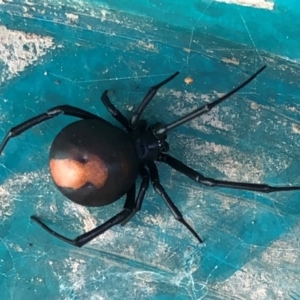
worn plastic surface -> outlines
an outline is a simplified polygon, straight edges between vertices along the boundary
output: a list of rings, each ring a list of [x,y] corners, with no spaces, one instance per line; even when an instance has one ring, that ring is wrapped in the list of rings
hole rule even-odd
[[[93,10],[68,6],[45,6],[39,3],[24,5],[0,2],[1,71],[0,101],[1,137],[13,126],[56,105],[71,104],[95,113],[116,124],[100,102],[99,97],[104,89],[109,89],[113,103],[128,117],[150,87],[178,69],[182,73],[160,91],[143,116],[150,122],[163,121],[168,122],[231,89],[244,80],[266,62],[268,69],[241,92],[208,114],[170,133],[171,154],[210,177],[231,180],[275,184],[299,184],[299,97],[299,65],[253,47],[245,46],[208,35],[196,30],[167,26],[162,23],[94,6]],[[73,204],[62,196],[52,184],[48,171],[48,150],[56,133],[74,118],[61,116],[36,127],[10,142],[1,157],[0,168],[0,216],[0,277],[1,299],[168,299],[299,299],[299,193],[291,192],[266,195],[249,192],[199,186],[163,165],[159,165],[162,183],[183,214],[206,242],[200,246],[186,229],[176,222],[157,194],[150,187],[142,211],[125,227],[116,227],[81,249],[73,248],[52,237],[30,221],[29,216],[35,214],[41,216],[50,226],[71,237],[93,228],[120,210],[123,199],[105,208],[89,209]],[[193,82],[186,85],[185,78],[191,78]],[[250,37],[255,41],[256,36],[254,31]]]

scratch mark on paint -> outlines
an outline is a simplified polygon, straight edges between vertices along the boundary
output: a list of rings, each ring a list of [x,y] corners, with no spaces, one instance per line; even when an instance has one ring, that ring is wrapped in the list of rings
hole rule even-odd
[[[240,12],[240,16],[244,25],[245,28],[248,34],[253,46],[261,61],[263,61],[263,60],[258,50],[258,48],[257,48],[252,35],[251,34],[246,22],[244,18]]]
[[[265,0],[216,0],[217,2],[221,2],[229,4],[234,4],[244,6],[255,7],[253,8],[264,9],[273,10],[274,8],[274,3],[273,1]]]
[[[221,61],[228,64],[238,65],[240,64],[239,60],[233,57],[234,58],[228,59],[230,58],[222,58]]]

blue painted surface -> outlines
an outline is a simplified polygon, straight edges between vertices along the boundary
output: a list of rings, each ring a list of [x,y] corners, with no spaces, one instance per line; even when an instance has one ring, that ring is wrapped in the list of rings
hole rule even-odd
[[[49,51],[44,57],[16,77],[2,84],[0,92],[2,124],[1,129],[2,136],[12,126],[53,106],[65,103],[80,107],[99,115],[115,124],[113,119],[100,103],[99,97],[104,89],[110,89],[115,105],[128,116],[143,97],[149,87],[177,70],[181,71],[180,76],[163,88],[145,112],[145,118],[154,122],[158,120],[170,121],[221,93],[226,92],[242,81],[267,60],[269,67],[258,79],[209,115],[170,132],[171,154],[210,177],[241,181],[262,182],[273,184],[297,184],[299,180],[298,172],[299,122],[299,83],[295,79],[299,73],[298,65],[275,56],[276,49],[266,53],[241,45],[244,41],[238,39],[237,44],[216,37],[213,28],[209,37],[202,31],[194,31],[195,44],[190,45],[191,32],[185,29],[191,25],[177,24],[183,28],[163,26],[158,14],[156,20],[143,23],[142,18],[111,11],[94,15],[81,12],[77,21],[71,23],[64,13],[74,13],[69,6],[53,8],[49,5],[47,12],[39,15],[40,7],[37,1],[34,12],[27,8],[31,15],[24,18],[19,16],[20,6],[9,4],[0,8],[0,21],[8,28],[53,37],[57,48]],[[117,227],[86,247],[75,249],[56,240],[29,221],[29,215],[36,214],[42,216],[52,227],[71,237],[81,233],[94,222],[101,223],[121,209],[122,200],[102,209],[86,209],[73,205],[54,188],[48,175],[47,152],[55,134],[74,118],[60,117],[35,128],[10,142],[1,158],[0,168],[2,217],[0,228],[0,285],[4,299],[85,299],[198,299],[204,297],[208,299],[231,299],[240,294],[226,289],[226,282],[247,264],[263,255],[272,243],[294,230],[299,223],[299,193],[294,192],[268,195],[199,186],[164,166],[159,166],[162,182],[170,195],[187,219],[205,240],[205,246],[198,245],[186,230],[174,220],[162,201],[150,188],[142,211],[124,228]],[[252,9],[238,8],[245,18],[253,13]],[[261,36],[258,30],[253,36],[258,46]],[[189,76],[195,81],[187,86],[183,79]],[[269,50],[271,43],[266,43],[260,50]],[[204,17],[212,25],[209,14]],[[294,57],[287,52],[279,55]],[[256,10],[255,16],[265,13]],[[185,10],[192,18],[192,11]],[[220,7],[225,4],[211,3]],[[273,297],[268,293],[266,300]],[[224,16],[228,22],[234,21]],[[184,48],[192,48],[188,53]]]
[[[238,44],[242,44],[258,51],[265,51],[286,57],[292,59],[299,59],[299,34],[300,22],[298,17],[300,12],[298,1],[273,0],[268,2],[275,4],[272,10],[224,3],[209,0],[201,1],[190,1],[188,3],[181,1],[132,1],[129,7],[127,0],[115,1],[108,1],[99,1],[108,7],[127,12],[129,11],[134,14],[144,17],[151,17],[158,21],[165,22],[172,26],[176,25],[189,31],[200,32],[212,36],[216,36],[222,39],[228,40]]]

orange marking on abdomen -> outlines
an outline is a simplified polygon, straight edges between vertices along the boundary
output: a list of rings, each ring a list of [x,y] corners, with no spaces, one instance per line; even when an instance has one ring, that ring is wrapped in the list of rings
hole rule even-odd
[[[50,159],[50,171],[52,175],[54,181],[57,185],[61,187],[66,188],[78,189],[84,185],[89,182],[93,184],[97,188],[101,188],[105,183],[108,177],[108,171],[106,166],[103,161],[99,159],[96,155],[88,155],[86,162],[82,162],[72,159]]]

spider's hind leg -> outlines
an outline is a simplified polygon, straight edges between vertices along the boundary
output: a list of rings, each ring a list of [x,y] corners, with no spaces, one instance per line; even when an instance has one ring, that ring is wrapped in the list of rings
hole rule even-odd
[[[228,181],[218,180],[211,178],[205,177],[205,176],[189,167],[180,161],[169,155],[165,154],[161,154],[158,160],[167,164],[174,169],[190,178],[198,183],[205,184],[203,185],[214,187],[214,186],[219,187],[238,189],[266,193],[297,190],[300,190],[300,186],[281,186],[275,187],[264,184],[245,183]]]
[[[135,201],[134,209],[133,209],[131,214],[121,223],[121,226],[124,226],[137,212],[141,210],[143,201],[147,190],[149,185],[149,174],[147,170],[143,167],[141,167],[139,172],[142,179],[142,182],[141,182],[139,191]]]
[[[60,234],[53,230],[44,223],[36,216],[31,216],[31,219],[39,225],[50,234],[63,241],[74,246],[81,247],[108,230],[112,227],[116,225],[120,224],[125,220],[131,215],[134,209],[135,205],[135,183],[128,192],[126,198],[124,206],[121,212],[117,214],[104,223],[93,229],[73,239],[68,238]]]
[[[172,213],[175,219],[184,225],[193,235],[200,243],[203,243],[202,239],[199,236],[193,228],[186,222],[181,213],[164,189],[160,182],[159,177],[158,171],[156,166],[155,163],[151,162],[148,165],[149,168],[151,181],[153,186],[155,190],[162,198],[165,202]]]
[[[73,239],[68,238],[60,234],[53,230],[44,223],[36,216],[31,216],[31,219],[41,226],[45,230],[52,235],[61,240],[74,246],[81,247],[103,233],[108,230],[112,227],[119,224],[123,226],[141,209],[142,203],[149,184],[149,175],[147,171],[144,167],[140,167],[140,173],[142,180],[139,192],[136,198],[135,195],[135,183],[127,193],[125,202],[122,211],[104,223],[95,228],[90,231],[83,234]]]

